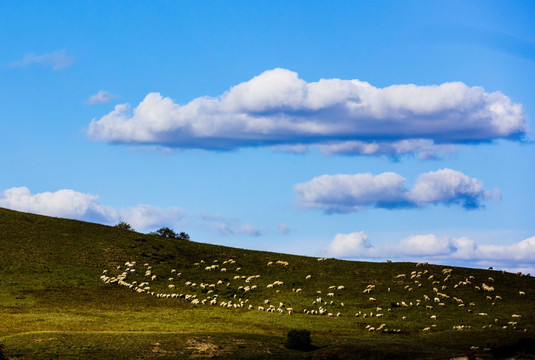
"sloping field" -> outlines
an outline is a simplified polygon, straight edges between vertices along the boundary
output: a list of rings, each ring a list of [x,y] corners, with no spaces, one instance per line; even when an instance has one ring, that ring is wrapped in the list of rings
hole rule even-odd
[[[212,357],[234,359],[238,358],[395,359],[440,359],[458,356],[535,358],[535,281],[533,277],[495,271],[452,267],[429,264],[355,262],[305,257],[224,247],[137,233],[101,225],[22,213],[0,209],[0,344],[4,346],[3,355],[16,359],[77,359],[84,358],[107,359],[162,359]],[[289,329],[306,329],[311,332],[312,346],[306,351],[287,349],[284,345]]]

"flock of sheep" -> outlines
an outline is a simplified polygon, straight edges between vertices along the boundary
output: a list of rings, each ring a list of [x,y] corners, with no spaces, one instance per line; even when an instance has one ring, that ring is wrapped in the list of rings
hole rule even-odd
[[[299,301],[295,301],[301,308],[297,309],[291,303],[293,297],[285,297],[287,304],[277,300],[264,299],[261,303],[253,304],[248,297],[250,293],[258,290],[260,274],[246,275],[233,258],[220,263],[218,259],[208,263],[202,260],[193,264],[198,274],[205,272],[236,273],[232,278],[226,274],[216,281],[206,282],[185,279],[176,269],[172,269],[166,274],[155,274],[148,262],[139,267],[135,261],[129,261],[112,269],[104,269],[100,279],[107,284],[115,284],[126,287],[137,293],[147,294],[158,298],[183,299],[194,305],[209,305],[230,308],[238,308],[291,315],[297,313],[309,315],[323,315],[327,317],[355,316],[359,318],[378,319],[398,316],[401,308],[420,309],[427,312],[427,316],[431,324],[421,331],[432,331],[440,320],[433,310],[441,307],[457,308],[482,318],[489,317],[488,313],[476,310],[478,306],[472,301],[466,301],[459,297],[451,295],[451,289],[470,288],[483,294],[481,298],[495,306],[497,302],[504,301],[500,295],[495,295],[494,280],[491,276],[483,282],[472,276],[464,277],[458,281],[453,282],[452,275],[453,269],[445,268],[438,273],[432,274],[427,269],[428,263],[417,263],[415,271],[395,275],[387,284],[386,292],[390,292],[392,286],[402,287],[409,299],[392,302],[387,306],[381,301],[376,284],[369,284],[361,291],[367,298],[368,307],[364,310],[350,312],[351,307],[336,299],[349,299],[345,285],[332,285],[324,289],[314,289],[308,308],[303,306],[303,298]],[[523,315],[512,314],[511,319],[501,320],[497,318],[487,321],[483,328],[500,327],[504,329],[520,329],[519,324]],[[274,280],[263,286],[277,298],[283,288],[286,295],[291,290],[280,280]],[[374,327],[372,322],[365,327],[369,331],[397,333],[403,330],[390,328],[384,323]],[[280,267],[281,272],[288,271],[289,262],[279,260],[267,262],[267,267]],[[472,325],[458,324],[451,328],[460,331],[470,329]],[[304,283],[314,287],[313,276],[309,274],[304,277]],[[291,289],[292,295],[299,296],[304,292],[304,287]],[[233,290],[234,295],[225,297],[219,294],[222,289]],[[429,291],[421,297],[415,298],[415,289]],[[317,262],[326,262],[327,258],[318,258]],[[525,291],[519,291],[518,296],[525,296]],[[400,316],[402,321],[406,321],[408,316]],[[185,292],[176,291],[179,287]],[[323,298],[324,293],[329,300]],[[137,280],[131,280],[134,276]]]

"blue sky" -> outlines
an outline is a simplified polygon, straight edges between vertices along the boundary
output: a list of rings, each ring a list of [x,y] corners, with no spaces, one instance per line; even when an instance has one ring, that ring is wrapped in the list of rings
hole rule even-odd
[[[111,224],[125,220],[142,232],[165,226],[189,233],[194,241],[307,255],[382,261],[386,258],[535,272],[535,181],[533,129],[535,78],[535,5],[528,1],[286,2],[166,2],[20,2],[0,3],[0,35],[0,105],[3,110],[0,135],[0,207]]]

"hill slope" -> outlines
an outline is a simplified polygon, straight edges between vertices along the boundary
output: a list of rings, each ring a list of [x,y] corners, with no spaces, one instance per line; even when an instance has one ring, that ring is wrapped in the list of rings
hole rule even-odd
[[[377,263],[342,261],[246,250],[158,237],[85,222],[47,217],[0,209],[0,339],[7,355],[17,358],[50,358],[51,354],[65,358],[145,358],[149,357],[178,358],[188,357],[253,358],[278,356],[300,358],[321,357],[356,358],[440,358],[471,353],[487,356],[518,351],[530,352],[535,330],[535,280],[531,277],[493,271],[408,263]],[[314,348],[307,353],[283,347],[286,334],[291,328],[305,328],[311,331]]]

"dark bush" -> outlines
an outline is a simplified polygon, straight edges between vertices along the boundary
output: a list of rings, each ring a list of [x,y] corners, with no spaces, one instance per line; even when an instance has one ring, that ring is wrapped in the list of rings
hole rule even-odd
[[[0,344],[0,360],[8,360],[7,356],[4,353],[4,345]]]
[[[311,344],[310,331],[305,329],[297,330],[298,329],[293,329],[288,332],[285,346],[288,348],[300,350],[307,350],[311,348]]]
[[[176,238],[177,236],[177,234],[171,229],[167,227],[163,227],[159,229],[158,228],[157,232],[160,236],[170,238]]]
[[[131,226],[131,225],[123,221],[121,221],[121,222],[115,225],[114,227],[124,230],[132,231],[134,230]]]
[[[157,235],[161,237],[176,239],[185,240],[190,240],[190,236],[186,233],[185,232],[181,232],[177,235],[173,230],[168,227],[163,227],[149,234]]]
[[[535,355],[535,339],[531,338],[521,338],[514,344],[510,344],[501,346],[497,346],[491,347],[491,352],[495,357],[499,358],[512,357],[519,354],[526,355]]]
[[[184,232],[180,232],[178,236],[178,239],[185,240],[190,240],[190,238],[189,234],[188,234]]]

